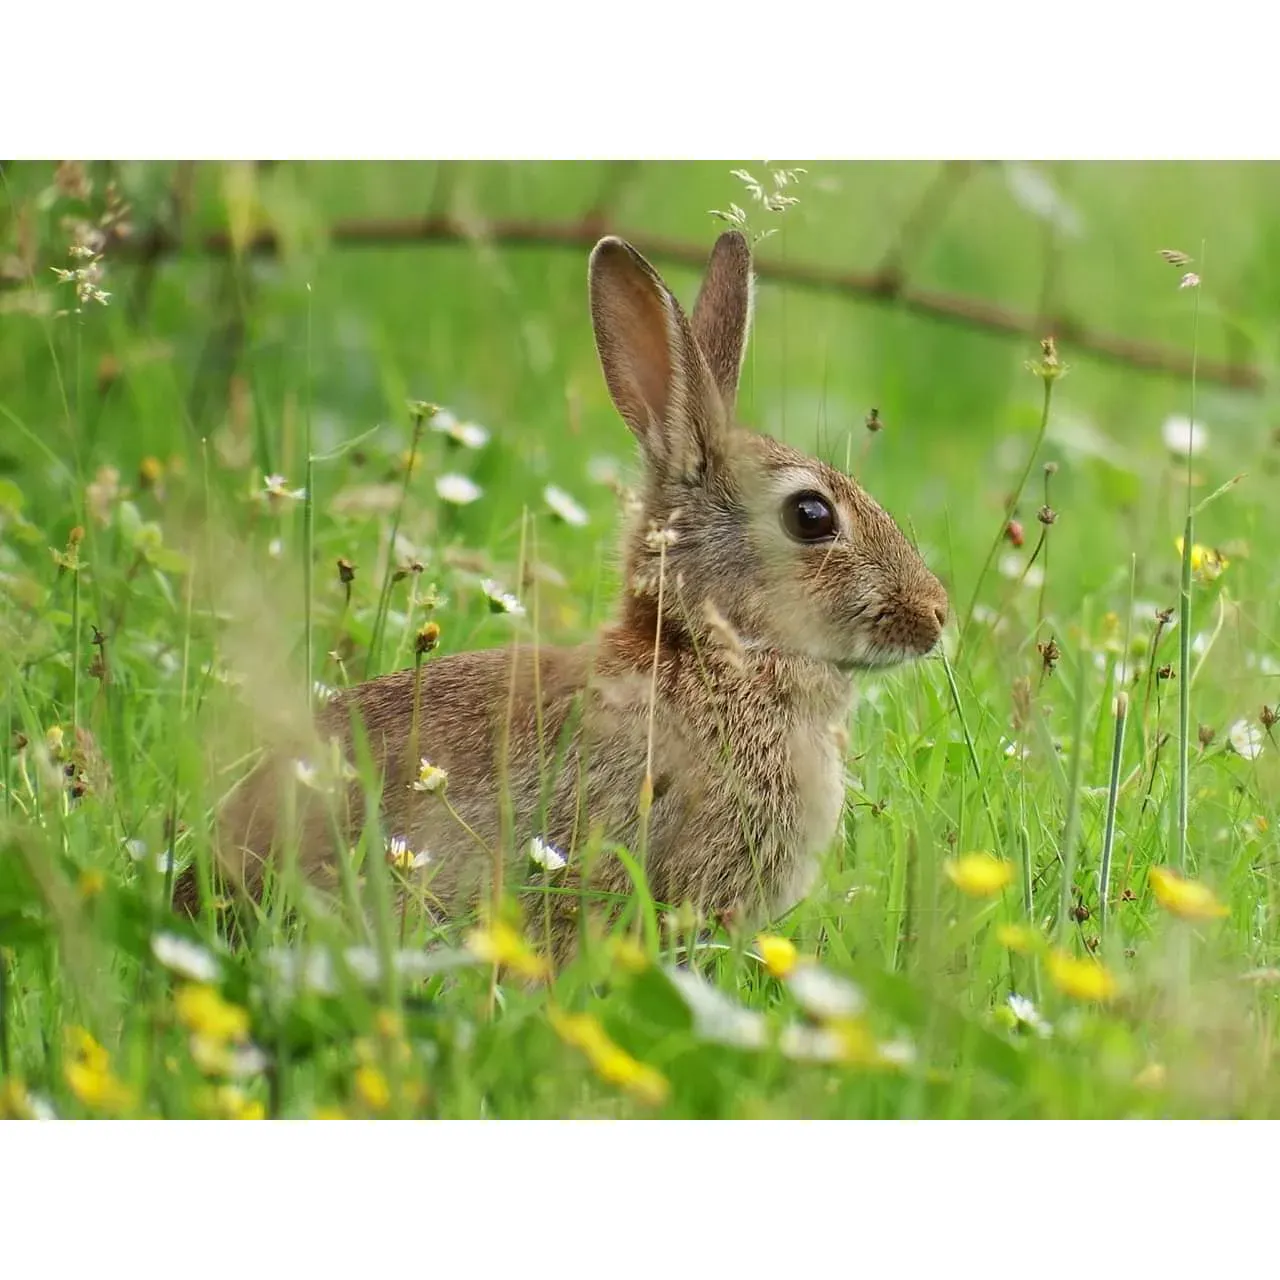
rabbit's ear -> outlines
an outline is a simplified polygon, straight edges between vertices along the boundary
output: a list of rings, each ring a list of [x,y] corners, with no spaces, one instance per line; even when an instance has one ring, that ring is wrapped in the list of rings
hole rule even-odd
[[[730,230],[721,235],[713,248],[703,282],[693,310],[691,324],[693,334],[707,361],[727,413],[733,412],[751,317],[753,288],[750,247],[741,231]]]
[[[616,408],[640,442],[651,468],[696,479],[714,464],[726,424],[725,410],[685,314],[654,269],[635,249],[616,237],[605,237],[592,252],[589,268],[590,305],[596,344],[606,382]]]

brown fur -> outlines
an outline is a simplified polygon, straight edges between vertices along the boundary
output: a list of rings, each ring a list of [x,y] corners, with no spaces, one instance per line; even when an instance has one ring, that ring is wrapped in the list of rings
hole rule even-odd
[[[400,671],[349,690],[320,714],[319,728],[354,759],[352,719],[360,723],[381,780],[381,831],[431,855],[423,880],[445,916],[464,911],[489,887],[496,849],[506,850],[508,884],[525,883],[527,841],[541,835],[569,857],[569,868],[548,882],[625,896],[632,886],[623,862],[605,849],[590,867],[582,861],[593,831],[641,856],[656,900],[761,919],[788,908],[810,889],[819,856],[834,834],[843,802],[841,738],[856,669],[889,665],[932,650],[946,617],[946,594],[888,515],[847,476],[787,446],[731,425],[751,306],[750,254],[742,235],[729,231],[717,241],[691,323],[652,267],[630,246],[608,237],[590,257],[591,311],[601,363],[614,403],[640,443],[647,468],[642,507],[623,543],[627,587],[614,622],[589,646],[465,653],[424,665],[417,752],[410,752],[414,672]],[[253,774],[222,814],[222,859],[231,876],[256,891],[277,824],[277,799],[287,763],[281,756]],[[822,544],[799,543],[786,533],[779,513],[786,497],[803,490],[820,491],[839,513],[839,536]],[[312,877],[336,858],[330,818],[315,800],[301,807],[300,868]],[[552,902],[556,952],[568,952],[574,928],[566,897],[530,896],[530,917],[539,920]],[[421,756],[448,771],[447,800],[412,789]],[[363,820],[362,798],[352,783],[337,821],[355,839]],[[651,757],[653,800],[643,849],[639,802]]]

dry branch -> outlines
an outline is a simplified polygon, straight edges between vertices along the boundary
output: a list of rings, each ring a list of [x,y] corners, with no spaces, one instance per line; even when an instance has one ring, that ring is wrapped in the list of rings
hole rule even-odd
[[[771,261],[767,255],[757,259],[756,272],[761,279],[893,305],[919,315],[996,333],[1039,338],[1051,332],[1064,347],[1132,368],[1189,378],[1192,367],[1191,355],[1180,350],[1089,329],[1064,316],[1047,319],[976,298],[906,284],[897,269],[833,271],[792,261]],[[514,219],[467,223],[443,214],[422,217],[337,220],[329,229],[329,242],[340,247],[368,247],[481,240],[507,246],[586,249],[611,229],[599,218],[562,222]],[[226,231],[212,232],[197,240],[180,243],[163,229],[133,245],[119,245],[116,255],[132,252],[144,258],[181,252],[220,256],[232,253],[232,239]],[[626,236],[653,258],[700,269],[705,262],[706,246],[642,234]],[[1263,386],[1263,376],[1256,367],[1242,363],[1201,359],[1197,362],[1197,376],[1205,381],[1256,391]],[[266,229],[253,236],[245,252],[256,255],[273,255],[280,249],[276,233]]]

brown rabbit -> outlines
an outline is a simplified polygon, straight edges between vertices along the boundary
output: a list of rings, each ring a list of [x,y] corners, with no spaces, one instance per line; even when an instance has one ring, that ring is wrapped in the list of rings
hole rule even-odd
[[[891,518],[846,475],[781,443],[733,425],[733,412],[752,305],[751,252],[742,234],[731,230],[717,240],[691,319],[644,257],[619,238],[602,238],[589,258],[590,308],[598,352],[613,403],[641,445],[645,471],[641,508],[624,538],[625,590],[612,623],[590,644],[571,649],[518,647],[449,656],[423,666],[416,749],[411,744],[415,672],[403,670],[349,689],[320,713],[320,729],[356,760],[353,733],[361,733],[382,780],[381,832],[428,856],[422,871],[429,898],[446,916],[464,912],[486,892],[504,849],[506,885],[530,885],[529,844],[537,836],[568,858],[563,870],[537,872],[528,915],[536,923],[551,915],[554,950],[561,958],[573,948],[576,888],[615,903],[633,890],[632,876],[609,843],[621,844],[640,860],[655,900],[758,921],[783,912],[810,891],[821,853],[835,834],[843,803],[842,744],[856,673],[927,654],[938,642],[947,614],[947,594]],[[275,830],[282,766],[276,762],[253,774],[223,813],[221,859],[231,875],[256,892]],[[302,815],[301,866],[307,874],[334,860],[332,816],[313,806]],[[355,840],[364,817],[360,790],[353,784],[337,818]],[[424,761],[448,773],[445,793],[427,791]]]

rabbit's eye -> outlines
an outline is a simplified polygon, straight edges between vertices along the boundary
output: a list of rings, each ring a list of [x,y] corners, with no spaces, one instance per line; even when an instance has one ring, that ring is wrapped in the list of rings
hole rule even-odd
[[[835,536],[837,527],[835,514],[831,505],[821,494],[811,491],[804,491],[787,497],[782,510],[782,522],[789,535],[801,542],[813,542],[827,540]]]

